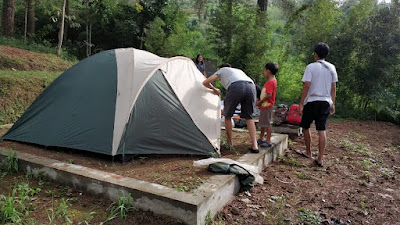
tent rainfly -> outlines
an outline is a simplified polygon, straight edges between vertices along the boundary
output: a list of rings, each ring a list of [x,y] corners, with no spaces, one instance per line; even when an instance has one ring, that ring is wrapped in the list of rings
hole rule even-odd
[[[63,73],[46,88],[2,138],[8,140],[89,151],[113,156],[129,154],[180,154],[209,155],[219,151],[220,133],[220,99],[201,84],[204,78],[190,58],[183,57],[163,58],[142,50],[127,48],[105,51],[86,58]]]

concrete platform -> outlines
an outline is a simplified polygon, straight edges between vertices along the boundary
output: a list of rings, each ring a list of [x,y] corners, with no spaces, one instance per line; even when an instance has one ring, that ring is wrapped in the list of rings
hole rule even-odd
[[[288,124],[283,124],[279,125],[273,125],[272,128],[272,132],[276,133],[293,134],[298,136],[302,136],[303,134],[302,128],[299,126]]]
[[[70,164],[55,160],[24,153],[18,153],[19,164],[19,168],[36,176],[41,175],[46,178],[65,185],[71,186],[79,190],[97,195],[101,195],[114,201],[117,201],[119,197],[131,195],[134,207],[152,211],[157,214],[164,214],[181,220],[188,224],[193,224],[200,225],[205,223],[205,219],[208,213],[213,216],[224,207],[239,190],[239,181],[235,175],[215,175],[191,193],[180,192],[174,189],[160,185],[93,169],[73,164]],[[280,134],[273,134],[271,141],[273,146],[269,148],[260,148],[260,154],[248,154],[244,155],[237,161],[251,165],[257,165],[259,173],[267,165],[277,158],[288,147],[288,136]],[[9,150],[0,147],[0,160],[4,160],[9,155]]]

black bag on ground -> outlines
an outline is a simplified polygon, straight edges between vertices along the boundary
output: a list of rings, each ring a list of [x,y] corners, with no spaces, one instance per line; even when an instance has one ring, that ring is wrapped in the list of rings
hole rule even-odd
[[[228,164],[220,162],[215,163],[211,164],[208,167],[208,171],[215,173],[222,174],[235,174],[238,176],[240,185],[241,187],[241,191],[248,191],[253,187],[253,183],[255,179],[253,175],[247,170],[241,166],[240,166],[236,164]]]

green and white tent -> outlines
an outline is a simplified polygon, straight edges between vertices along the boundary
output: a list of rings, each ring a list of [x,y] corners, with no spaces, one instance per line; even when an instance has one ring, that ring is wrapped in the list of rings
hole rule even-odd
[[[112,156],[130,154],[183,154],[206,155],[212,154],[219,150],[220,128],[220,99],[201,84],[204,78],[190,58],[183,57],[163,58],[148,52],[131,48],[105,51],[85,59],[63,73],[45,89],[5,135],[3,139],[49,146],[63,147],[105,154]]]

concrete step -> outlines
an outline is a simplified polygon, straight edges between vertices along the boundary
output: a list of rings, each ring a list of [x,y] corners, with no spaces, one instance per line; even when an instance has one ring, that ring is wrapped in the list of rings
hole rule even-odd
[[[240,187],[238,179],[235,175],[215,175],[191,193],[180,192],[174,189],[157,184],[147,182],[102,171],[73,164],[70,164],[47,158],[19,152],[17,156],[19,160],[19,168],[23,170],[27,173],[31,173],[37,176],[41,175],[50,180],[96,195],[101,195],[116,202],[120,196],[131,196],[134,207],[152,211],[157,214],[164,214],[181,220],[188,224],[193,224],[200,225],[205,223],[205,219],[208,214],[213,217],[220,210],[239,192]],[[266,148],[260,148],[260,153],[243,155],[238,161],[245,164],[257,166],[260,173],[266,165],[267,165],[276,159],[288,147],[288,136],[281,134],[273,134],[271,139],[272,147]],[[0,160],[6,159],[10,151],[0,147]]]

